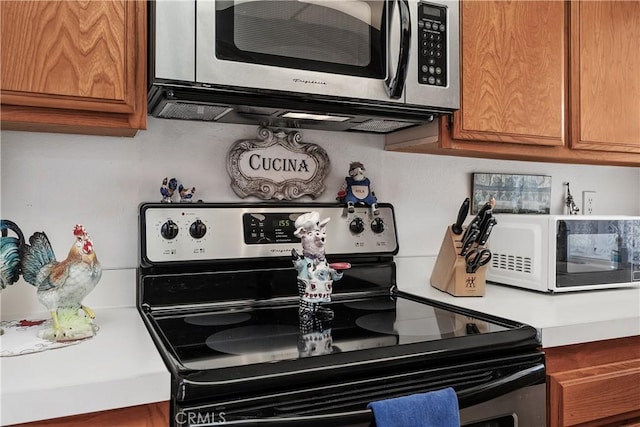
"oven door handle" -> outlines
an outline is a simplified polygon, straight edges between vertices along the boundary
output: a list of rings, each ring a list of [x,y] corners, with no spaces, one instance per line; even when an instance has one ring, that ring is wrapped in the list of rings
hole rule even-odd
[[[460,408],[464,408],[493,399],[519,389],[546,382],[546,373],[544,364],[540,363],[512,374],[487,383],[461,390],[456,392]],[[237,427],[260,426],[268,426],[273,425],[291,427],[310,427],[330,425],[334,426],[349,425],[353,423],[373,423],[374,419],[372,411],[368,409],[317,415],[265,418],[233,421],[226,421],[224,425],[233,425]]]
[[[353,425],[353,423],[373,423],[374,420],[372,411],[368,409],[361,410],[317,415],[310,415],[264,418],[257,418],[244,420],[230,421],[225,421],[224,425],[232,425],[237,427],[270,426],[301,427],[324,427],[329,425],[337,427]]]
[[[496,380],[458,391],[457,390],[458,401],[461,408],[472,406],[479,403],[485,402],[519,389],[529,386],[544,383],[546,380],[546,372],[544,363],[539,363],[510,375],[499,378]]]
[[[398,63],[395,73],[392,77],[392,65],[389,57],[388,71],[388,75],[385,81],[385,86],[388,96],[392,99],[399,99],[403,92],[407,75],[411,36],[411,28],[410,11],[407,0],[391,0],[389,8],[389,20],[390,20],[395,2],[398,3],[400,23],[400,37],[398,59]],[[389,21],[388,33],[391,31],[391,25]]]

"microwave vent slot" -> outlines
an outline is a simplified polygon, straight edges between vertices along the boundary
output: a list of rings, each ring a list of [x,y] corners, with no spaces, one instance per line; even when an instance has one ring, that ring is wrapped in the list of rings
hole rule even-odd
[[[511,271],[528,274],[532,274],[532,262],[531,258],[527,257],[519,256],[508,254],[504,254],[494,253],[492,259],[492,266],[494,269]]]
[[[350,130],[362,131],[369,132],[374,132],[387,133],[396,130],[415,125],[416,123],[412,122],[385,120],[372,119],[350,128]]]
[[[171,101],[164,104],[157,116],[161,118],[209,121],[217,121],[225,115],[234,110],[227,106],[198,104],[181,102],[171,102]]]

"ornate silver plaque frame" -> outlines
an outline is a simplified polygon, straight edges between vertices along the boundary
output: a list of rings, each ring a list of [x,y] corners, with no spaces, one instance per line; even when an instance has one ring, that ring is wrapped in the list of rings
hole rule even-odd
[[[325,149],[315,144],[301,142],[302,137],[299,132],[293,131],[288,133],[282,130],[273,131],[267,128],[260,127],[257,134],[258,139],[237,140],[232,146],[227,157],[227,170],[231,180],[231,187],[240,198],[255,196],[265,200],[273,199],[284,200],[292,200],[307,195],[313,198],[318,197],[325,189],[324,181],[329,172],[330,161]]]

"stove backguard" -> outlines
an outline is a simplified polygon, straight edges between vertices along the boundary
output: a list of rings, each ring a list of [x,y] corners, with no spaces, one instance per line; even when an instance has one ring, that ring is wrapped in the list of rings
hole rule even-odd
[[[301,250],[300,240],[293,235],[295,219],[306,212],[317,211],[321,219],[330,218],[327,228],[326,256],[332,263],[348,258],[390,258],[398,252],[398,245],[394,211],[392,205],[383,203],[378,204],[379,213],[375,215],[369,207],[360,206],[350,213],[343,205],[322,203],[232,204],[192,203],[188,204],[153,203],[140,205],[140,266],[148,267],[194,266],[200,264],[217,264],[240,263],[269,260],[291,260],[291,249]]]

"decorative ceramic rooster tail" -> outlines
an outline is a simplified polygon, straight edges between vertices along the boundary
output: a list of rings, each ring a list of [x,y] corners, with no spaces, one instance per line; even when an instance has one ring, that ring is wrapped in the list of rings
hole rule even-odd
[[[24,243],[24,237],[22,232],[18,226],[13,222],[8,220],[0,220],[0,228],[1,232],[0,243],[0,289],[4,289],[8,286],[13,284],[18,281],[21,272],[20,267],[20,251]],[[12,231],[17,237],[8,236],[8,230]]]
[[[18,226],[13,222],[8,220],[0,220],[0,229],[1,233],[0,240],[0,289],[4,289],[8,286],[17,282],[21,273],[20,264],[20,253],[21,249],[24,244],[24,237],[22,232]],[[9,236],[8,230],[14,232],[17,237]],[[0,327],[0,336],[5,332]]]

